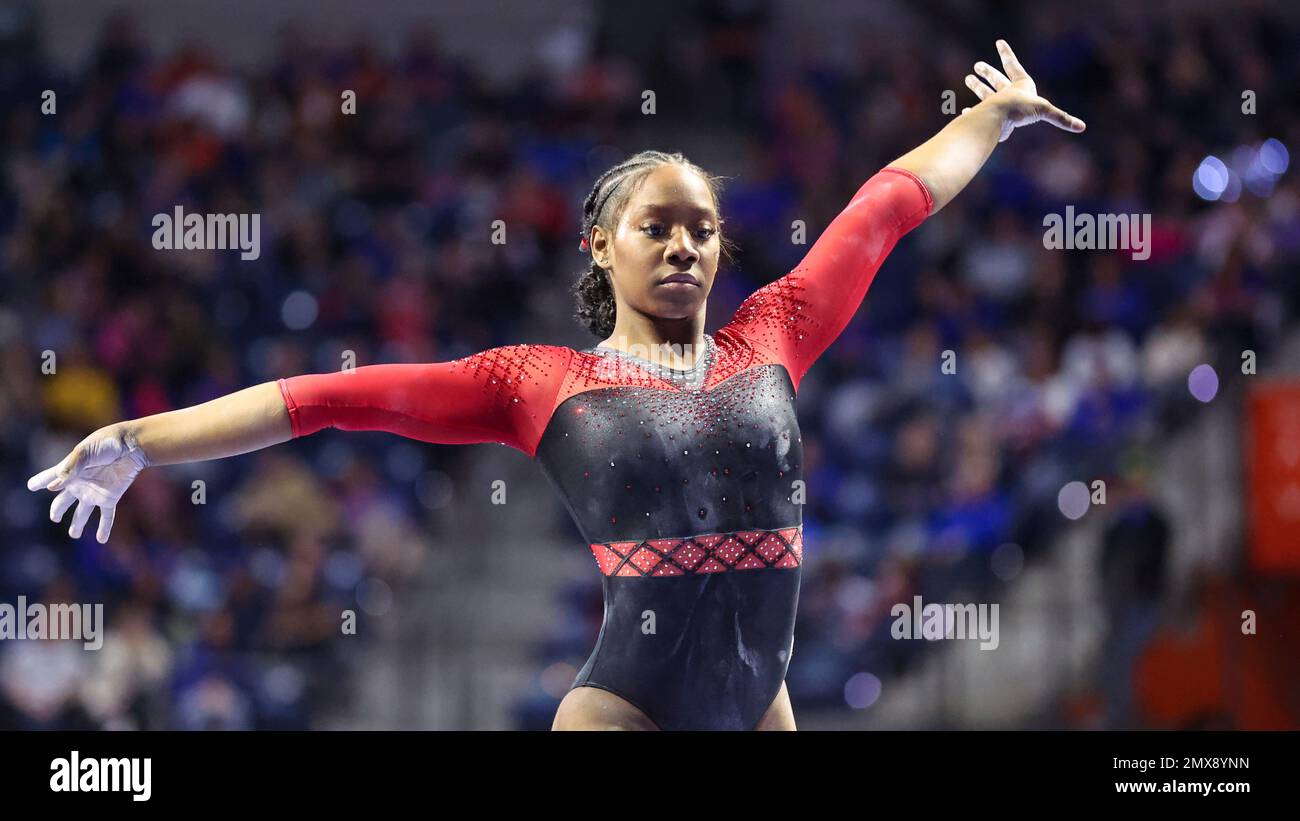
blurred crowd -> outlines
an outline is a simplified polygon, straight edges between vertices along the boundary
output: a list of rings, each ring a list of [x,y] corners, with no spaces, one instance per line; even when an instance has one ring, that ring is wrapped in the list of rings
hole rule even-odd
[[[0,727],[312,728],[348,694],[338,614],[383,615],[386,592],[410,585],[425,555],[425,533],[466,464],[455,448],[425,447],[377,432],[318,438],[236,459],[145,471],[127,495],[107,546],[47,522],[48,497],[27,492],[23,483],[98,426],[198,403],[281,375],[338,370],[346,350],[360,363],[444,361],[495,345],[529,341],[590,346],[562,298],[583,264],[574,247],[581,201],[601,170],[642,146],[641,88],[660,89],[663,134],[705,128],[734,143],[723,212],[742,253],[714,287],[709,328],[720,326],[749,291],[796,266],[805,248],[787,241],[796,218],[815,236],[870,174],[933,134],[945,120],[940,89],[969,97],[961,79],[1005,35],[1049,99],[1090,124],[1080,137],[1041,125],[1018,131],[960,197],[898,246],[869,292],[862,313],[802,382],[800,406],[809,493],[804,515],[808,553],[789,688],[795,708],[845,706],[845,682],[865,670],[883,679],[906,670],[925,643],[889,641],[889,606],[919,593],[927,600],[992,601],[1065,523],[1056,496],[1066,482],[1114,477],[1196,412],[1187,374],[1209,363],[1224,383],[1239,376],[1243,349],[1265,357],[1295,314],[1300,221],[1294,173],[1213,203],[1195,195],[1191,182],[1204,157],[1273,140],[1300,146],[1300,118],[1284,101],[1299,79],[1296,26],[1260,3],[1231,14],[1165,16],[1117,4],[1115,15],[1026,5],[1010,33],[925,19],[929,47],[864,29],[847,61],[775,32],[765,3],[698,3],[688,59],[635,63],[601,47],[564,72],[538,72],[505,89],[486,86],[471,62],[448,57],[431,30],[414,29],[398,55],[286,29],[266,66],[240,73],[198,45],[153,54],[129,16],[112,19],[83,69],[63,75],[41,54],[35,30],[9,29],[0,64],[4,167],[0,190],[0,552],[0,600],[104,601],[109,631],[98,654],[61,641],[0,644]],[[181,204],[187,212],[261,213],[262,256],[251,263],[228,251],[155,252],[150,217]],[[1043,213],[1151,213],[1151,258],[1135,261],[1127,251],[1064,252],[1043,248]],[[591,650],[602,613],[595,567],[562,593],[563,615],[536,654],[536,669],[576,669]],[[563,691],[541,678],[518,698],[517,726],[546,727]],[[511,226],[507,245],[489,242],[494,218]],[[340,89],[355,90],[358,114],[341,113]],[[594,36],[608,43],[618,15],[606,13]],[[57,115],[41,114],[42,90],[57,92]],[[1242,88],[1255,91],[1258,113],[1242,114]],[[938,368],[947,350],[956,352],[956,374]]]

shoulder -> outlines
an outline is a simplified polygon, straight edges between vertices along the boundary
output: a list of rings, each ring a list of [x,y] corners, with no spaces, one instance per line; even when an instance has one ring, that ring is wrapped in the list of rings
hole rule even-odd
[[[804,327],[813,318],[804,294],[803,271],[797,268],[784,276],[760,287],[744,299],[730,320],[716,335],[719,342],[739,340],[769,355],[780,357],[790,336],[800,336]]]
[[[558,391],[570,369],[575,353],[573,349],[559,345],[524,343],[494,347],[435,365],[458,385],[477,388],[475,395],[489,398],[502,407],[517,406],[522,403],[532,407],[546,404]]]
[[[546,344],[523,343],[494,347],[450,361],[448,365],[471,371],[488,378],[506,376],[517,373],[523,378],[537,379],[552,374],[557,377],[562,376],[577,352],[568,347]]]

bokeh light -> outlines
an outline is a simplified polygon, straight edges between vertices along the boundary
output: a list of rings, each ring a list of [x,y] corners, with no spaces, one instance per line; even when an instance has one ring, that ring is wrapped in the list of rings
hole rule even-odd
[[[1217,374],[1212,366],[1208,364],[1201,364],[1192,370],[1188,378],[1188,388],[1192,395],[1201,402],[1208,403],[1216,396],[1219,386],[1219,380]]]
[[[1203,199],[1217,202],[1228,188],[1230,180],[1229,169],[1218,157],[1211,155],[1204,158],[1196,170],[1193,177],[1193,188],[1196,194]]]
[[[880,679],[871,673],[859,672],[850,677],[844,686],[844,700],[849,707],[860,710],[872,706],[880,697],[882,690],[882,684]]]
[[[1087,485],[1080,481],[1073,481],[1063,486],[1058,494],[1058,507],[1063,515],[1072,520],[1076,520],[1082,517],[1088,510],[1090,503],[1090,495]]]

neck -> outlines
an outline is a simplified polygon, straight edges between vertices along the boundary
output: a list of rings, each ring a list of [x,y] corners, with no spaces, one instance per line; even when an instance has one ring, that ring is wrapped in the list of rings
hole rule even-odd
[[[672,368],[690,369],[705,352],[704,324],[705,306],[694,315],[680,319],[666,319],[637,313],[620,305],[613,334],[597,346],[622,351],[649,359],[655,359]]]

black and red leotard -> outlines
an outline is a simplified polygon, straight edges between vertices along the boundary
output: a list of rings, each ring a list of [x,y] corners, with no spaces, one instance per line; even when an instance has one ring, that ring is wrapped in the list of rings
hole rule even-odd
[[[753,729],[778,694],[790,661],[802,557],[802,512],[796,492],[803,468],[795,395],[804,373],[849,323],[883,261],[900,238],[930,215],[934,199],[911,172],[887,167],[866,181],[793,271],[752,293],[725,326],[706,338],[706,351],[690,370],[676,370],[611,349],[525,344],[498,347],[446,363],[369,365],[345,372],[296,376],[278,380],[296,438],[330,426],[346,430],[384,430],[427,442],[451,444],[497,442],[513,446],[541,464],[591,548],[603,578],[605,610],[597,645],[573,685],[606,688],[639,708],[661,729]]]

